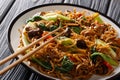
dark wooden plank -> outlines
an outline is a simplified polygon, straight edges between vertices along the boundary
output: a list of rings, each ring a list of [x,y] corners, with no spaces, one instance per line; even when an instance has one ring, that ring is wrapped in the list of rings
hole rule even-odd
[[[30,71],[26,69],[21,65],[18,65],[10,71],[5,74],[1,79],[2,80],[14,80],[12,79],[17,80],[26,80],[30,77],[31,73]],[[13,75],[14,74],[16,75]]]
[[[2,21],[4,17],[7,13],[14,2],[16,0],[0,0],[0,24],[1,22]]]
[[[107,15],[113,19],[117,22],[118,22],[120,26],[120,0],[111,0],[111,2]]]
[[[90,7],[93,1],[91,0],[78,0],[78,3],[76,4],[81,5],[86,7]]]
[[[34,74],[33,72],[29,78],[29,80],[32,80],[34,78]]]
[[[68,3],[73,4],[80,5],[91,8],[95,10],[99,11],[105,14],[107,13],[105,12],[107,12],[110,1],[111,0],[65,0],[64,3]]]
[[[119,13],[116,8],[114,7],[118,7],[120,5],[115,6],[115,4],[120,4],[120,3],[115,3],[110,5],[111,6],[108,10],[108,6],[109,6],[110,0],[16,0],[14,4],[8,13],[5,18],[0,25],[0,45],[1,43],[0,48],[0,60],[7,56],[11,54],[9,48],[8,50],[7,39],[7,32],[9,25],[13,18],[23,11],[31,7],[44,4],[53,3],[64,3],[62,2],[67,3],[81,5],[86,7],[90,7],[91,8],[99,11],[105,14],[107,13],[107,10],[108,12],[108,16],[110,16],[114,19],[116,19],[119,23],[120,21],[120,19],[118,18],[120,14]],[[22,65],[18,65],[18,66],[14,68],[5,74],[6,75],[1,76],[0,80],[39,80],[42,78],[34,73],[32,73],[24,68]],[[7,63],[1,67],[0,68],[1,69],[6,66],[10,64],[13,61],[11,61]],[[114,16],[112,13],[111,15],[112,11],[110,9],[111,8],[113,9],[114,13]],[[117,13],[117,17],[115,15],[114,17],[116,11]],[[26,77],[23,76],[28,76]],[[116,1],[118,0],[114,0]],[[114,9],[115,9],[116,9],[115,11]],[[114,2],[113,0],[112,1]]]
[[[92,3],[91,8],[101,12],[105,14],[107,13],[110,1],[111,0],[94,0]]]
[[[64,0],[64,3],[68,3],[72,4],[81,5],[86,7],[90,7],[92,0]]]

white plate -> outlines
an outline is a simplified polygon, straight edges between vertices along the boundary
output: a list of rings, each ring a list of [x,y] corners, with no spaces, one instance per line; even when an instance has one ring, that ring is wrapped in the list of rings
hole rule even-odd
[[[28,18],[32,17],[35,13],[42,11],[50,11],[59,10],[63,11],[68,10],[73,10],[75,7],[77,11],[81,11],[85,10],[90,13],[93,13],[97,11],[91,10],[91,9],[80,6],[73,5],[69,4],[46,4],[48,5],[37,6],[29,9],[25,11],[20,14],[13,20],[11,24],[8,32],[8,36],[9,48],[10,48],[12,52],[16,51],[17,48],[19,44],[19,39],[20,33],[19,35],[18,29],[22,29],[23,26]],[[94,75],[89,79],[92,80],[103,80],[108,79],[114,76],[120,72],[120,64],[119,67],[118,67],[114,70],[113,74],[112,74],[108,76],[100,76]],[[119,27],[114,21],[107,17],[102,14],[100,14],[101,19],[105,22],[111,24],[116,30],[119,34],[118,36],[120,36],[120,31]],[[40,74],[45,76],[46,75],[39,72],[39,71],[32,67],[31,67],[26,63],[24,63],[26,66],[39,74]],[[57,79],[52,77],[50,78]],[[46,77],[50,77],[50,76],[48,76]]]

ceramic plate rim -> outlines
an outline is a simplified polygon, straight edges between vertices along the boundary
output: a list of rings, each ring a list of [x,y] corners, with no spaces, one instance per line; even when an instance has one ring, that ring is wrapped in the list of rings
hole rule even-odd
[[[66,6],[71,6],[81,8],[95,12],[99,12],[100,14],[101,15],[108,19],[112,22],[117,26],[119,27],[119,24],[116,22],[111,18],[100,12],[96,10],[94,10],[90,8],[84,6],[72,4],[67,3],[61,4],[63,3],[52,3],[50,4],[46,4],[40,5],[30,8],[29,8],[26,10],[17,15],[11,22],[9,26],[8,31],[7,38],[8,46],[11,52],[13,53],[14,51],[12,47],[10,42],[11,42],[10,38],[12,27],[13,29],[13,26],[20,17],[26,13],[35,9],[48,6],[54,6],[56,5],[63,6],[61,5]],[[26,69],[28,69],[40,75],[41,75],[41,74],[35,71],[25,64],[24,63],[20,63],[24,66],[28,68]],[[112,79],[118,76],[120,72],[116,75],[111,77],[109,78]],[[45,76],[47,75],[42,75]],[[18,59],[18,58],[17,57],[17,59]]]

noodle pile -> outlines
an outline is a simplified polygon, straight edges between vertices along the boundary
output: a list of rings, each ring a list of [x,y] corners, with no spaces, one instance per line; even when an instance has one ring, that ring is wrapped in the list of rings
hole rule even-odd
[[[31,48],[27,50],[25,54],[34,49],[42,44],[46,41],[58,34],[62,31],[67,27],[69,28],[67,32],[48,44],[38,51],[37,50],[37,53],[27,60],[30,61],[30,65],[33,66],[41,72],[47,75],[62,79],[63,80],[78,80],[78,79],[82,80],[86,80],[90,78],[93,74],[100,75],[108,75],[113,72],[114,68],[112,67],[118,65],[118,63],[120,56],[120,38],[118,38],[118,34],[114,28],[109,24],[105,23],[101,21],[98,13],[90,14],[91,15],[86,15],[86,11],[77,12],[74,8],[73,12],[68,10],[64,12],[60,11],[40,12],[36,14],[30,19],[28,20],[26,25],[25,25],[20,38],[21,42],[20,43],[20,48],[25,46],[31,43],[37,39],[40,38],[45,35],[59,27],[61,27],[61,30],[57,31],[56,33],[49,36],[45,39],[41,41],[37,44]],[[110,62],[103,56],[105,55],[111,59],[113,60]],[[114,55],[112,54],[115,53]]]

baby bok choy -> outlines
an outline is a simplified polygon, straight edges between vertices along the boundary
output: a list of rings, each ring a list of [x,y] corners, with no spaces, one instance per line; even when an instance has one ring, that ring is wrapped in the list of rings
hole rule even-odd
[[[73,66],[74,66],[73,62],[70,61],[67,56],[64,56],[61,64],[63,65],[59,67],[57,66],[56,65],[56,70],[60,71],[61,72],[70,72],[68,71],[72,70]]]
[[[92,61],[95,61],[99,55],[104,61],[105,61],[114,66],[118,66],[118,62],[117,62],[109,56],[105,54],[98,52],[93,52],[95,53],[91,54],[91,57]]]
[[[104,46],[108,46],[108,50],[110,50],[108,52],[111,57],[115,59],[116,59],[117,55],[111,47],[105,42],[99,39],[96,39],[96,44],[99,45]]]
[[[52,21],[50,20],[56,21],[59,17],[59,19],[69,21],[74,21],[72,20],[68,17],[61,14],[51,12],[49,13],[48,13],[42,16],[43,15],[32,16],[34,17],[30,18],[26,21],[27,23],[30,22],[42,20]]]
[[[34,57],[32,57],[31,60],[35,62],[44,68],[47,69],[51,70],[52,68],[50,63],[43,61]]]

